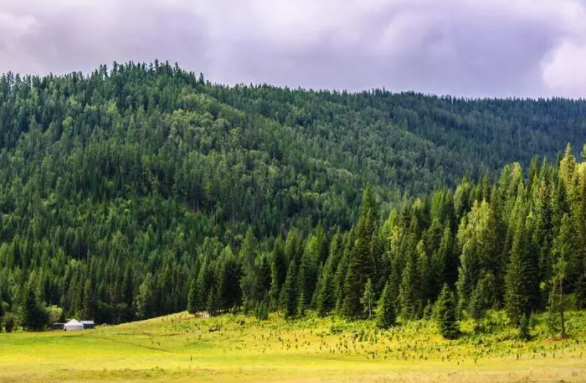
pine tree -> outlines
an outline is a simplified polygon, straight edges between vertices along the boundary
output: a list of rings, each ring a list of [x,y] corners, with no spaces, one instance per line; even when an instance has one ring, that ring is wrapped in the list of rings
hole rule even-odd
[[[303,295],[304,299],[303,302],[306,307],[309,305],[314,293],[317,280],[318,271],[317,262],[318,252],[317,245],[317,237],[311,236],[308,240],[300,260],[298,271],[298,280],[297,284],[299,295]]]
[[[137,317],[142,319],[146,319],[155,316],[155,301],[154,297],[155,283],[153,279],[152,275],[149,271],[145,277],[144,282],[139,286],[139,291],[135,299],[136,300],[135,305],[137,312]]]
[[[325,317],[333,309],[334,305],[334,301],[333,276],[331,273],[330,267],[326,267],[321,274],[320,280],[318,284],[316,300],[316,307],[318,316]]]
[[[335,307],[335,287],[336,271],[340,258],[340,254],[342,250],[341,235],[339,229],[333,237],[326,262],[324,266],[319,274],[319,278],[316,289],[316,293],[315,304],[318,316],[324,317],[330,313]]]
[[[28,289],[27,289],[25,301],[23,307],[22,320],[22,324],[25,329],[31,331],[39,331],[45,328],[47,324],[48,320],[48,315],[46,309],[39,303],[35,292],[33,287],[30,285]]]
[[[370,187],[367,187],[364,193],[361,209],[361,213],[356,230],[356,239],[350,256],[347,274],[344,286],[344,303],[343,312],[346,317],[351,318],[358,318],[363,316],[364,309],[360,301],[363,294],[368,279],[373,277],[374,272],[373,241],[373,235],[376,229],[377,218],[375,210],[375,199]]]
[[[126,303],[129,309],[131,308],[133,303],[134,290],[133,279],[132,268],[129,262],[125,269],[123,281],[123,288],[122,295],[124,303]]]
[[[459,310],[460,312],[469,308],[471,296],[474,291],[482,273],[489,272],[498,278],[500,274],[500,267],[495,247],[497,241],[495,217],[491,207],[485,200],[480,203],[475,202],[470,212],[465,216],[460,225],[458,233],[458,240],[462,250],[461,259],[461,265],[457,284],[459,301]]]
[[[212,286],[208,294],[207,300],[206,303],[206,309],[207,313],[211,316],[216,316],[218,313],[218,294],[217,294],[215,286],[212,285]]]
[[[202,304],[201,303],[202,299],[197,278],[193,278],[191,282],[190,287],[188,298],[188,304],[187,309],[190,314],[197,314],[201,309]]]
[[[257,319],[262,320],[268,320],[269,316],[269,302],[265,299],[264,298],[256,308],[255,315]]]
[[[421,309],[421,298],[419,289],[420,287],[420,277],[418,267],[418,263],[415,258],[415,254],[412,254],[407,261],[406,267],[403,272],[399,293],[399,301],[401,305],[401,317],[407,320],[416,319],[419,317]]]
[[[473,292],[471,297],[469,310],[470,316],[476,323],[477,329],[480,321],[485,317],[486,311],[496,305],[495,283],[493,274],[485,271],[481,277]]]
[[[441,335],[446,339],[455,339],[459,336],[460,332],[456,314],[456,304],[454,295],[447,285],[444,286],[436,304],[435,313],[440,330]]]
[[[527,244],[523,222],[523,217],[519,216],[516,225],[510,258],[505,281],[506,286],[505,301],[505,308],[509,318],[514,325],[518,326],[523,316],[531,315],[531,308],[529,302],[529,283],[528,279],[530,278],[527,262]]]
[[[225,312],[234,308],[239,307],[241,299],[241,290],[238,282],[241,278],[241,270],[240,265],[232,252],[230,247],[226,246],[222,251],[216,266],[215,280],[217,297],[217,307],[220,311]],[[253,293],[255,297],[255,302],[259,299],[259,295],[260,285],[262,281],[261,274],[257,273],[256,277],[252,286]]]
[[[559,331],[562,338],[566,337],[565,311],[566,307],[564,286],[568,272],[568,260],[573,251],[572,224],[570,217],[566,214],[562,218],[560,230],[554,241],[553,250],[555,261],[553,268],[553,275],[551,283],[551,289],[549,299],[549,324],[552,331]],[[559,314],[559,323],[555,318]]]
[[[305,312],[306,308],[305,298],[303,290],[301,290],[298,297],[297,304],[296,313],[297,317],[301,318],[305,316]]]
[[[364,293],[361,299],[361,303],[364,308],[364,312],[369,320],[372,318],[372,313],[374,308],[374,304],[375,298],[371,279],[369,278],[364,289]]]
[[[96,302],[95,301],[94,292],[92,288],[91,280],[92,279],[88,278],[85,284],[83,299],[82,312],[82,318],[90,320],[90,319],[94,319],[95,313]]]
[[[269,293],[271,301],[271,305],[274,309],[278,306],[279,300],[280,290],[284,283],[287,275],[287,260],[285,256],[283,241],[280,236],[275,242],[271,267],[271,287]]]
[[[387,329],[396,325],[397,321],[395,309],[394,304],[394,298],[392,294],[392,290],[389,283],[387,283],[382,293],[379,303],[377,313],[377,326],[382,329]]]
[[[283,311],[285,318],[290,318],[296,315],[297,309],[298,298],[296,282],[297,277],[296,263],[294,259],[290,264],[286,279],[281,290],[280,297],[280,306]]]

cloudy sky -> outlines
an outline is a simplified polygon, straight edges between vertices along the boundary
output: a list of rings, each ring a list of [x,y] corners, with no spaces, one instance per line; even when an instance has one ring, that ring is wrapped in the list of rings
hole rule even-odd
[[[186,69],[204,73],[210,81],[224,83],[268,83],[293,87],[346,89],[355,91],[377,87],[396,91],[407,90],[464,96],[586,97],[586,0],[198,0],[0,0],[0,71],[41,74],[91,70],[100,64],[113,62],[167,60],[178,63]]]

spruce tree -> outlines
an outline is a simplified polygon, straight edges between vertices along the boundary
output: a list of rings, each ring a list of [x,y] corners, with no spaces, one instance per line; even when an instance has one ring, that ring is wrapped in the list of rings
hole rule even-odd
[[[333,237],[326,262],[320,273],[316,289],[315,305],[318,316],[323,317],[329,314],[335,306],[335,275],[341,254],[341,235],[339,229]]]
[[[260,320],[268,320],[269,316],[269,303],[267,298],[265,298],[257,305],[255,313],[256,318]]]
[[[287,274],[287,260],[285,256],[283,240],[279,236],[275,242],[271,266],[271,287],[269,293],[271,301],[271,306],[274,308],[278,307],[280,291],[285,281]]]
[[[459,336],[460,332],[456,314],[456,304],[454,294],[446,284],[444,286],[436,304],[435,314],[440,330],[441,335],[446,339],[455,339]]]
[[[137,316],[141,319],[146,319],[151,317],[155,315],[155,300],[154,296],[155,284],[151,273],[149,272],[145,277],[144,282],[139,286],[139,291],[135,299],[136,300],[135,305],[137,312]]]
[[[364,193],[360,216],[356,229],[356,237],[349,261],[348,268],[344,286],[344,301],[343,312],[346,317],[351,318],[358,318],[363,316],[364,308],[360,302],[368,279],[373,277],[374,271],[373,240],[373,236],[376,230],[377,219],[375,199],[374,195],[370,187],[367,187]]]
[[[317,240],[316,236],[311,236],[307,241],[304,251],[301,257],[298,272],[298,277],[297,286],[299,295],[303,295],[304,299],[303,302],[306,307],[309,305],[314,294],[318,273],[317,259],[318,255]]]
[[[211,316],[216,316],[218,313],[218,294],[217,294],[215,286],[212,285],[212,286],[208,294],[207,300],[206,303],[206,309],[207,313]]]
[[[304,292],[302,289],[298,295],[297,305],[296,312],[297,317],[301,318],[301,317],[305,316],[306,305],[305,300]]]
[[[401,317],[407,320],[417,319],[419,317],[422,306],[420,291],[420,278],[418,264],[415,253],[413,253],[408,260],[405,268],[403,272],[399,293],[399,301],[401,305]]]
[[[567,336],[566,330],[565,315],[566,306],[565,297],[565,284],[568,273],[568,268],[569,264],[568,260],[571,255],[573,250],[572,245],[572,229],[570,217],[567,214],[563,216],[560,229],[558,236],[554,239],[553,249],[555,260],[553,267],[553,273],[550,292],[548,309],[550,330],[559,332],[562,338]],[[555,319],[559,314],[559,321]]]
[[[471,297],[469,310],[470,316],[475,322],[477,329],[480,322],[485,316],[486,311],[496,305],[495,283],[493,274],[489,272],[485,272],[481,277],[473,292]]]
[[[518,326],[523,316],[529,315],[531,312],[529,297],[529,283],[528,279],[535,276],[528,275],[529,273],[527,258],[527,244],[525,232],[523,224],[524,220],[521,214],[517,221],[513,240],[511,253],[505,281],[506,292],[505,293],[505,307],[508,317],[514,325]]]
[[[371,319],[374,307],[374,302],[375,300],[373,288],[371,279],[369,278],[365,286],[363,295],[360,302],[364,308],[364,312],[368,319]]]
[[[280,305],[283,312],[285,318],[290,318],[296,315],[298,299],[296,280],[297,282],[297,276],[296,263],[294,259],[290,264],[288,272],[286,278],[280,293]]]
[[[29,286],[27,290],[23,310],[22,324],[25,329],[31,331],[38,331],[42,330],[47,326],[48,316],[46,309],[38,300],[33,287]]]
[[[94,294],[92,287],[91,279],[89,277],[85,284],[83,299],[82,312],[82,319],[86,319],[89,320],[94,319],[95,313],[96,304]]]
[[[199,284],[197,278],[193,278],[190,285],[190,290],[189,290],[187,310],[190,314],[197,314],[201,309],[201,300],[202,302],[201,292],[199,288]]]
[[[389,283],[387,283],[382,293],[381,297],[379,301],[377,313],[377,326],[382,329],[387,329],[396,325],[397,321],[395,308],[394,305],[394,298],[392,294],[392,290]]]
[[[318,316],[323,317],[327,316],[333,308],[334,304],[334,292],[333,285],[332,281],[333,277],[329,268],[323,270],[318,285],[316,300],[316,307]]]

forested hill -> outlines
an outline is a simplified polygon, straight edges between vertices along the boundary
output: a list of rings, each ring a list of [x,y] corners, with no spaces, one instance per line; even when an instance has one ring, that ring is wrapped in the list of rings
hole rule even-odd
[[[252,261],[234,263],[235,276],[257,267],[268,267],[274,253],[275,238],[286,233],[298,233],[301,241],[318,227],[320,235],[330,238],[338,227],[345,232],[357,223],[363,187],[370,184],[381,203],[380,212],[388,212],[392,203],[445,186],[456,186],[465,175],[475,180],[485,174],[494,179],[504,164],[514,160],[528,166],[531,157],[548,157],[552,162],[569,141],[579,149],[586,140],[586,102],[566,100],[468,100],[425,96],[411,93],[394,94],[381,90],[357,94],[282,89],[266,86],[221,87],[166,63],[114,65],[109,71],[104,65],[87,76],[76,73],[64,76],[29,77],[7,74],[0,77],[0,298],[2,309],[16,313],[32,295],[47,305],[59,305],[70,317],[91,306],[92,316],[107,322],[130,320],[137,314],[147,316],[185,309],[189,282],[202,265],[248,248]],[[244,242],[246,231],[257,239]],[[148,294],[152,307],[143,307]],[[137,297],[141,296],[143,306],[139,311]],[[270,283],[257,278],[255,283]]]

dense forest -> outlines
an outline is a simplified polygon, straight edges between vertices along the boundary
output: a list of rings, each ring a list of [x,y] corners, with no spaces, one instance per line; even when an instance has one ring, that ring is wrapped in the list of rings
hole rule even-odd
[[[264,317],[272,310],[292,318],[314,309],[320,316],[335,313],[351,318],[379,316],[384,323],[428,317],[438,299],[444,308],[453,305],[456,316],[480,319],[488,308],[504,308],[513,324],[519,324],[534,311],[586,307],[586,164],[577,162],[571,149],[559,156],[561,148],[579,148],[586,140],[586,102],[567,100],[472,100],[407,93],[395,94],[382,90],[360,93],[295,90],[261,86],[220,86],[166,63],[103,66],[86,76],[78,72],[63,76],[23,77],[9,73],[0,77],[0,311],[1,323],[38,330],[63,317],[93,318],[100,323],[116,323],[182,311],[220,313],[238,309]]]

